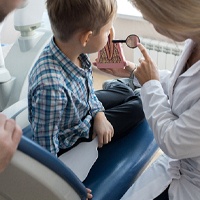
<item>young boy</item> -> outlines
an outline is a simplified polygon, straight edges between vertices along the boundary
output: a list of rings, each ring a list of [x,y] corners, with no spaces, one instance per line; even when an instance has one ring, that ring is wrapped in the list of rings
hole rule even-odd
[[[97,52],[106,45],[111,27],[116,14],[117,6],[116,0],[58,0],[47,0],[47,8],[54,36],[39,58],[29,75],[29,92],[28,96],[29,106],[29,120],[34,131],[34,140],[53,154],[58,156],[67,151],[82,141],[90,140],[98,135],[99,148],[110,142],[112,138],[117,139],[128,133],[133,126],[144,118],[141,102],[139,97],[135,96],[132,90],[122,84],[110,84],[106,90],[94,91],[92,79],[92,66],[86,54]]]

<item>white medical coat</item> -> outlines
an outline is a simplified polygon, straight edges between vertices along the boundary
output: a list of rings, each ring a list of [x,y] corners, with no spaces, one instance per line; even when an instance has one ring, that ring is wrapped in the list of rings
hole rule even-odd
[[[190,40],[187,40],[183,52],[172,73],[161,71],[160,74],[160,81],[152,80],[145,83],[141,89],[141,97],[146,118],[153,131],[155,139],[162,150],[165,153],[159,157],[157,161],[142,174],[134,184],[126,193],[121,200],[151,200],[158,196],[170,184],[169,192],[168,192],[170,200],[196,200],[200,199],[200,61],[199,61],[189,68],[186,72],[182,73],[189,57],[194,47],[194,43]]]

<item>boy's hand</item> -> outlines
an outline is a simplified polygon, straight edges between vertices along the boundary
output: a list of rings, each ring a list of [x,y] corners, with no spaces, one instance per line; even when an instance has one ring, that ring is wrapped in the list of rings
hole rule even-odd
[[[98,137],[98,146],[101,147],[104,145],[102,144],[106,144],[110,142],[114,134],[114,130],[113,127],[109,121],[108,121],[103,112],[98,112],[100,113],[97,113],[94,119],[93,130],[93,134],[92,138],[94,139],[97,135]]]

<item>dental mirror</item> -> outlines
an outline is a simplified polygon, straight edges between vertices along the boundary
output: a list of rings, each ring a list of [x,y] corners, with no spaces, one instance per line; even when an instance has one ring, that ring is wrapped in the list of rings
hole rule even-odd
[[[138,43],[140,43],[140,40],[138,36],[134,34],[129,35],[126,39],[127,40],[112,40],[113,43],[126,43],[126,45],[130,48],[136,48]]]

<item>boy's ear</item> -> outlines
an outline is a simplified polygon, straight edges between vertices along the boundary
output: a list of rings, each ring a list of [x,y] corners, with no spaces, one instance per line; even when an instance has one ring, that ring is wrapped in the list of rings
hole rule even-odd
[[[85,47],[86,46],[88,41],[89,41],[91,36],[92,36],[93,32],[91,31],[87,31],[89,32],[85,32],[81,34],[80,40],[81,44]]]

